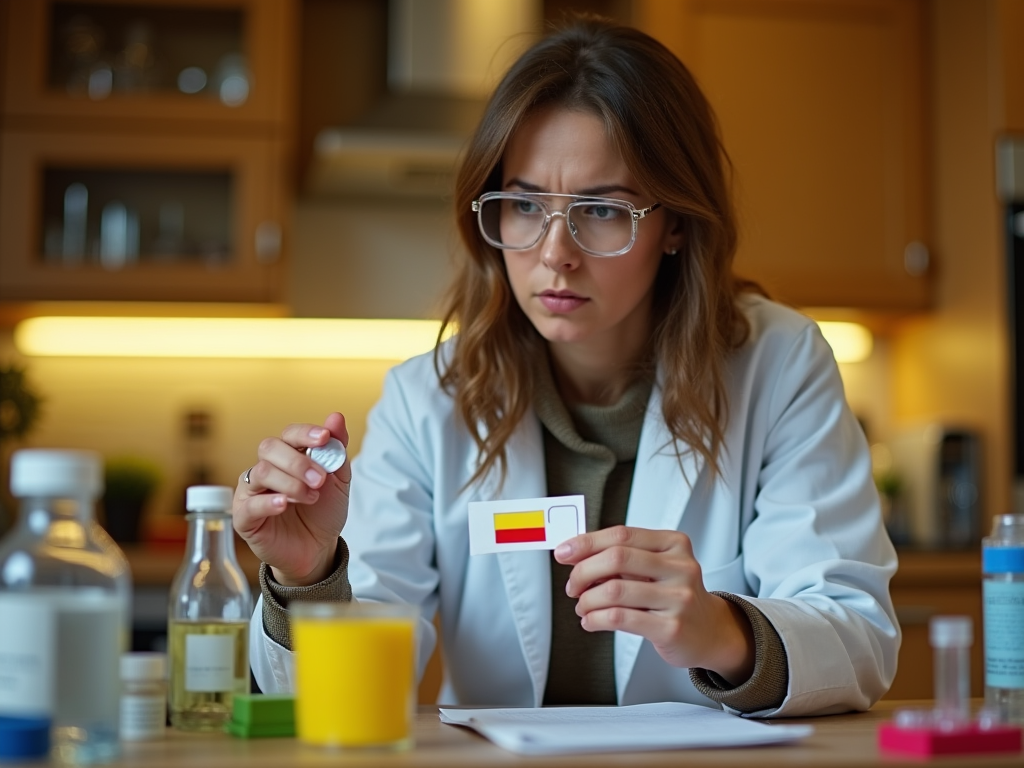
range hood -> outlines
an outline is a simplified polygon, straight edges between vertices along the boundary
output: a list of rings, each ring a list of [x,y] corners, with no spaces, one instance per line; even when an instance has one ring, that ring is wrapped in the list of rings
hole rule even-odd
[[[351,125],[323,129],[316,138],[306,192],[318,196],[366,196],[438,198],[450,195],[458,156],[481,115],[489,92],[516,57],[538,38],[542,22],[542,0],[388,0],[388,94],[375,108]]]

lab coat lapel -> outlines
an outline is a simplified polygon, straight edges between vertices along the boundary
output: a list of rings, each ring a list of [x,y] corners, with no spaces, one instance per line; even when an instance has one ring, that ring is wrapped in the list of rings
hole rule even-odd
[[[550,655],[551,633],[551,611],[550,552],[546,550],[501,553],[496,555],[524,657],[530,672],[534,693],[534,706],[541,706],[546,683]],[[539,421],[531,410],[524,418],[507,445],[508,468],[504,484],[499,487],[499,472],[490,471],[481,488],[481,500],[514,499],[543,497],[547,495],[543,442]]]
[[[658,530],[678,530],[684,510],[690,498],[693,486],[703,465],[700,455],[693,452],[687,453],[680,459],[675,452],[671,435],[662,417],[661,387],[659,382],[652,391],[641,433],[627,511],[626,526]],[[615,673],[618,701],[622,700],[643,641],[641,636],[616,631],[614,643]]]

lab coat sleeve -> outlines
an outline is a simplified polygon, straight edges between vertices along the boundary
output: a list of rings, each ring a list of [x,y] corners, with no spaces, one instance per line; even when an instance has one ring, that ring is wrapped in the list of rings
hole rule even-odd
[[[867,709],[887,691],[895,673],[900,632],[887,587],[898,561],[884,528],[865,435],[846,403],[837,365],[816,324],[799,333],[779,367],[766,405],[764,447],[757,473],[755,516],[743,537],[745,575],[757,595],[747,599],[771,621],[784,644],[789,662],[789,690],[780,707],[746,716],[793,716]]]
[[[413,604],[421,609],[417,637],[418,672],[421,676],[437,640],[432,620],[437,607],[437,573],[434,563],[434,546],[431,457],[435,454],[429,432],[438,420],[414,417],[405,388],[417,383],[407,364],[386,374],[382,397],[370,412],[367,430],[358,456],[354,458],[348,518],[342,534],[349,548],[349,580],[354,600]],[[250,623],[250,662],[258,685],[264,693],[285,693],[294,691],[294,653],[269,637],[263,628],[261,595]],[[419,359],[412,372],[433,371]]]

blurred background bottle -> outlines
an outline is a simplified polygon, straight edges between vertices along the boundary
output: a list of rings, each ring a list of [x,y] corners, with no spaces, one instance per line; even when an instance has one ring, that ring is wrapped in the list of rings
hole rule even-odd
[[[233,695],[249,693],[248,624],[252,608],[249,586],[235,556],[234,534],[229,513],[234,490],[221,486],[191,486],[186,493],[187,520],[189,527],[185,558],[172,583],[169,616],[170,692],[171,725],[184,730],[220,730],[231,716]]]
[[[102,461],[98,454],[82,451],[48,450],[21,450],[12,455],[11,492],[20,502],[18,525],[0,546],[0,679],[0,715],[51,717],[53,751],[60,761],[84,764],[107,761],[118,755],[119,659],[127,643],[130,608],[130,573],[124,555],[94,519],[95,501],[102,492]]]
[[[986,707],[997,711],[1002,721],[1024,725],[1024,514],[1006,514],[995,516],[991,535],[983,539],[982,561],[983,575],[983,615],[985,666],[985,691]]]

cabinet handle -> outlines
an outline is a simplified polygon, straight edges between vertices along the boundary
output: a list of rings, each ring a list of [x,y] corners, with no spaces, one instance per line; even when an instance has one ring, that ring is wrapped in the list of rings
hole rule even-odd
[[[257,227],[255,233],[255,250],[257,262],[261,264],[270,264],[276,262],[281,252],[282,233],[280,225],[276,222],[268,220],[260,223]]]
[[[930,264],[930,255],[928,247],[923,243],[919,241],[912,241],[905,246],[904,255],[904,265],[906,272],[910,275],[915,277],[923,275],[928,271]]]

